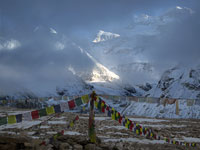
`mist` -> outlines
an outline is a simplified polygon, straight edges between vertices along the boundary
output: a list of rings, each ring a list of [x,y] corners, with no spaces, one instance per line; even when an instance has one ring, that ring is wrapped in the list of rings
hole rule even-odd
[[[23,90],[29,90],[38,93],[42,93],[47,91],[52,92],[59,86],[63,87],[79,80],[69,69],[70,67],[79,72],[91,72],[96,64],[79,48],[81,47],[86,51],[92,51],[91,47],[91,43],[99,30],[102,30],[119,33],[123,39],[125,35],[123,29],[132,23],[135,24],[134,20],[134,16],[140,16],[140,14],[147,14],[153,17],[157,17],[162,18],[162,15],[166,15],[168,10],[177,6],[190,8],[194,13],[178,18],[175,16],[174,20],[167,24],[163,25],[156,25],[159,35],[143,35],[137,36],[137,46],[145,47],[145,51],[134,56],[133,61],[149,62],[154,65],[155,69],[154,76],[157,75],[155,81],[158,80],[163,71],[176,64],[182,63],[195,65],[198,60],[199,52],[199,37],[200,33],[199,24],[200,24],[199,17],[200,13],[198,8],[199,2],[196,0],[186,1],[188,0],[171,0],[167,1],[153,0],[127,0],[125,3],[123,0],[111,1],[101,0],[103,1],[96,1],[88,0],[84,1],[76,0],[61,1],[51,0],[36,1],[24,0],[16,1],[10,0],[0,1],[0,93],[5,94],[9,94]],[[147,81],[153,79],[140,75],[143,73],[134,76],[122,74],[120,78],[127,78],[135,83],[138,81]],[[95,58],[110,68],[110,64],[114,65],[118,63],[118,58],[111,57],[108,64],[105,59],[98,56],[96,52]]]

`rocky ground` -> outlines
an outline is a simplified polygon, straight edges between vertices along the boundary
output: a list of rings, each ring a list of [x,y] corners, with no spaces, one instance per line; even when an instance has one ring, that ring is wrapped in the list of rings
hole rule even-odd
[[[88,114],[83,114],[77,113],[68,112],[60,114],[55,114],[52,116],[48,116],[32,121],[26,121],[17,124],[0,126],[0,149],[6,149],[10,150],[15,149],[57,149],[64,150],[62,149],[81,150],[83,149],[88,150],[102,150],[106,149],[113,150],[111,149],[128,150],[170,150],[175,149],[179,150],[190,149],[200,149],[200,131],[199,120],[183,119],[161,119],[140,117],[132,116],[128,116],[131,120],[140,124],[144,126],[152,129],[159,134],[164,136],[168,136],[177,140],[180,140],[188,142],[194,142],[198,143],[196,148],[181,146],[174,145],[166,143],[163,141],[147,139],[145,137],[137,135],[122,126],[116,121],[112,120],[108,117],[102,114],[96,114],[95,120],[96,130],[96,134],[98,138],[96,145],[92,144],[88,142],[88,137],[87,133],[88,125]],[[5,111],[8,114],[14,114],[18,112],[21,113],[28,110],[1,109],[1,116],[5,115]],[[64,130],[64,135],[59,137],[48,145],[48,141],[53,135],[62,130]],[[74,119],[78,114],[80,119],[76,122],[72,128],[67,127],[70,121]],[[46,145],[40,144],[44,141],[46,141]]]

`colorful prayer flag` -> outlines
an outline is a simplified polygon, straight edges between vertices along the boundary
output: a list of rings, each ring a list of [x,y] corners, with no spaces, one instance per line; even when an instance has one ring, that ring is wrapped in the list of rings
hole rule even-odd
[[[31,121],[32,120],[32,116],[31,112],[26,112],[28,113],[24,113],[23,116],[23,120],[27,121]]]
[[[50,115],[55,113],[54,106],[50,106],[52,107],[47,107],[46,109],[47,115]]]
[[[79,116],[76,116],[75,120],[79,120]]]
[[[7,124],[7,117],[1,117],[0,120],[0,125],[4,125]]]
[[[70,127],[73,127],[74,125],[73,121],[71,122],[70,123]]]
[[[31,112],[32,118],[33,119],[38,119],[39,117],[39,115],[38,110],[33,111]]]
[[[105,112],[105,103],[106,102],[102,101],[101,106],[101,110],[104,114]]]
[[[8,117],[8,124],[12,124],[16,123],[16,116],[15,115],[11,115],[9,116]]]
[[[84,104],[89,102],[89,95],[84,95],[81,97],[83,104],[84,102]]]
[[[55,113],[60,113],[61,112],[61,108],[60,105],[54,105],[54,109]]]
[[[96,108],[98,108],[98,102],[96,100],[94,103]]]
[[[68,103],[66,102],[62,102],[61,104],[60,102],[61,112],[63,112],[68,109],[69,109]]]
[[[111,115],[112,120],[115,120],[115,110],[116,109],[112,108]]]
[[[83,104],[81,97],[75,99],[76,106],[79,106]]]
[[[22,122],[22,114],[17,114],[16,117],[16,121],[17,123]]]
[[[42,109],[38,110],[40,118],[41,117],[48,115],[47,114],[45,107],[44,109]]]
[[[69,109],[73,109],[75,106],[75,101],[74,100],[70,100],[69,102],[68,100]]]

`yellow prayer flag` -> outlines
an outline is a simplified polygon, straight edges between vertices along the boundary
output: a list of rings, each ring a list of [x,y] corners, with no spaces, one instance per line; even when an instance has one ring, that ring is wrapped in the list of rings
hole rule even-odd
[[[141,133],[143,131],[141,127],[140,130]]]
[[[117,111],[116,115],[117,119],[119,117],[118,113]]]
[[[101,106],[102,107],[104,107],[104,103],[102,101]]]
[[[54,107],[52,105],[51,107],[47,107],[46,109],[47,115],[50,115],[55,113]]]
[[[127,124],[126,122],[125,127],[128,128],[128,123]]]
[[[53,137],[55,140],[58,136],[59,135],[54,135]]]
[[[128,126],[130,123],[130,121],[128,119],[127,122]]]
[[[85,106],[83,106],[83,111],[85,111]]]
[[[70,122],[70,127],[73,127],[74,125],[74,123],[72,122]]]
[[[138,136],[139,134],[139,130],[137,128],[136,133]]]
[[[98,103],[99,102],[95,101],[95,107],[98,108]]]
[[[8,117],[8,124],[12,124],[16,123],[16,116],[15,115],[11,115],[9,116]]]
[[[128,118],[126,116],[125,119],[126,120],[128,121]]]
[[[81,98],[83,103],[88,103],[89,101],[89,95],[83,95]]]
[[[114,119],[115,121],[115,112],[114,114],[115,110],[116,109],[112,108],[112,112],[113,112],[111,116],[113,121]]]

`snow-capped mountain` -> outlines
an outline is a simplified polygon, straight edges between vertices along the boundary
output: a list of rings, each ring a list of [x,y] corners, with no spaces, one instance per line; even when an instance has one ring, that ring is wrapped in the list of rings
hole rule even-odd
[[[162,73],[148,56],[153,55],[154,49],[152,46],[152,40],[158,38],[165,27],[173,21],[179,21],[186,16],[190,16],[194,13],[191,9],[184,7],[177,6],[177,7],[170,9],[159,16],[151,16],[147,14],[135,15],[130,20],[128,24],[112,31],[113,32],[100,30],[94,37],[87,48],[82,48],[78,43],[73,41],[54,27],[48,27],[38,26],[30,32],[32,37],[20,41],[16,38],[7,42],[0,42],[0,50],[8,50],[12,49],[7,60],[0,63],[0,68],[6,71],[0,74],[1,79],[10,82],[8,88],[13,88],[12,93],[24,93],[28,95],[41,96],[51,95],[61,93],[69,95],[76,95],[88,93],[93,89],[100,93],[122,95],[148,95],[158,97],[162,95],[173,97],[182,97],[186,96],[194,98],[198,97],[198,77],[188,77],[187,75],[191,70],[178,69],[178,68],[169,70],[160,78]],[[1,95],[8,95],[4,89],[4,85],[0,85]],[[22,67],[17,68],[12,64],[7,63],[12,61]],[[173,93],[175,87],[181,90],[177,93]],[[157,87],[153,85],[160,79]],[[20,59],[9,61],[15,58]],[[17,48],[18,53],[14,53]],[[194,72],[199,72],[197,68]],[[5,56],[9,55],[5,52]],[[195,90],[191,90],[193,86]],[[15,81],[10,80],[11,78]]]
[[[18,64],[23,63],[28,65],[21,65],[25,67],[19,69],[21,70],[20,72],[18,68],[13,68],[9,63],[3,62],[0,64],[0,68],[5,71],[0,74],[1,79],[7,82],[1,82],[0,89],[0,95],[6,95],[18,97],[22,96],[23,97],[28,96],[26,97],[49,96],[56,95],[62,93],[68,95],[82,95],[90,92],[95,89],[92,84],[100,82],[106,82],[110,83],[116,81],[114,80],[119,80],[119,76],[100,63],[88,52],[63,34],[61,34],[53,28],[47,28],[39,26],[33,30],[32,37],[35,40],[29,40],[21,43],[19,48],[16,50],[20,51],[16,54],[16,58],[20,57],[20,60],[16,60]],[[15,55],[11,53],[6,53],[6,50],[4,55],[9,55],[10,59]],[[103,91],[103,88],[98,88],[99,92]],[[9,80],[9,79],[18,78],[15,80]],[[114,86],[106,88],[116,88]],[[7,90],[4,89],[7,85]],[[13,52],[14,54],[15,50],[14,48]]]
[[[156,54],[158,53],[154,50],[159,48],[152,46],[157,44],[156,39],[159,39],[160,36],[162,36],[161,32],[166,32],[166,28],[171,25],[170,23],[178,22],[185,17],[190,16],[194,13],[190,8],[177,6],[166,11],[162,13],[158,16],[151,16],[147,14],[135,15],[132,19],[126,26],[120,27],[120,29],[113,30],[114,33],[110,33],[111,32],[101,30],[94,39],[90,46],[90,53],[101,63],[109,69],[113,71],[120,76],[120,79],[124,81],[128,79],[128,83],[135,84],[144,84],[147,82],[153,83],[160,79],[163,70],[159,71],[161,67],[157,68],[157,62],[154,62],[154,59],[148,56]],[[107,40],[101,39],[101,35],[107,33],[110,35],[115,35],[116,32],[120,35],[116,38],[110,38],[113,40]],[[175,65],[169,63],[169,67]],[[153,44],[151,43],[156,42]]]
[[[115,33],[107,32],[101,30],[97,33],[97,37],[92,41],[95,43],[97,43],[109,40],[120,37],[120,35]]]
[[[158,83],[150,92],[150,96],[155,97],[166,97],[179,98],[198,99],[200,98],[200,66],[194,67],[193,68],[180,66],[179,67],[175,67],[164,72],[161,78]]]

